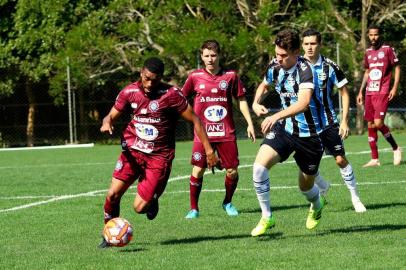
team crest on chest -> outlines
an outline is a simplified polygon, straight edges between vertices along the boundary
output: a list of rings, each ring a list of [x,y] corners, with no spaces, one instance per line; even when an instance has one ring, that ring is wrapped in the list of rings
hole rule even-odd
[[[221,80],[219,84],[219,88],[222,90],[226,90],[228,86],[228,84],[226,80]]]
[[[288,77],[287,81],[290,86],[294,86],[295,85],[295,81],[293,77],[292,79],[291,75],[290,77]]]
[[[318,74],[318,79],[322,81],[324,81],[325,80],[327,76],[326,77],[326,73],[322,72]]]
[[[156,101],[151,101],[149,104],[149,108],[152,112],[156,112],[159,108],[159,103]]]

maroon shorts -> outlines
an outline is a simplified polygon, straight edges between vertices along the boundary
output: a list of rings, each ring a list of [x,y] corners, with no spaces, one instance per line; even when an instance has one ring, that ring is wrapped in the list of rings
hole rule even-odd
[[[138,180],[137,192],[143,200],[149,202],[156,193],[159,198],[164,191],[171,171],[172,159],[168,160],[164,160],[160,158],[150,156],[134,151],[123,151],[118,159],[113,173],[113,177],[131,185],[137,178]]]
[[[238,150],[237,146],[236,141],[228,141],[226,142],[212,142],[211,145],[216,152],[221,162],[221,166],[224,168],[237,168],[239,164],[238,154]],[[192,151],[192,155],[191,164],[198,167],[203,168],[207,168],[207,163],[205,151],[202,143],[198,142],[194,142]]]
[[[388,98],[388,94],[378,94],[376,95],[366,95],[365,98],[365,104],[364,119],[367,121],[372,121],[375,119],[384,119],[386,114],[389,102]]]

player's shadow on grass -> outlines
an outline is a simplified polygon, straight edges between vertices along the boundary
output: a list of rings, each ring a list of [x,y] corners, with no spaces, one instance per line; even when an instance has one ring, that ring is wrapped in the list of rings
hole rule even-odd
[[[136,247],[132,248],[129,248],[121,250],[119,250],[119,252],[126,253],[140,252],[147,251],[147,249],[143,248]]]
[[[308,209],[309,205],[305,204],[302,204],[298,205],[280,205],[272,206],[271,208],[273,212],[277,211],[293,209],[301,208],[305,208]],[[259,208],[247,208],[245,209],[239,209],[239,212],[242,213],[261,213],[261,209]]]
[[[328,233],[326,231],[326,234],[330,233],[344,233],[361,232],[382,231],[393,231],[402,230],[406,229],[406,224],[384,224],[382,225],[373,225],[357,226],[345,228],[333,229],[329,230]]]
[[[161,244],[164,245],[185,244],[193,244],[201,242],[221,241],[228,240],[237,239],[252,238],[252,236],[248,234],[244,234],[242,235],[234,235],[214,236],[200,236],[188,238],[181,239],[177,239],[162,241]],[[261,238],[267,239],[274,238],[280,238],[282,234],[283,233],[273,233]]]

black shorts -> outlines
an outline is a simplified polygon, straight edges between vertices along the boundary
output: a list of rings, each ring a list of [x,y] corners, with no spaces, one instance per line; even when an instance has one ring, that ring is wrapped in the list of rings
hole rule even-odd
[[[343,142],[339,134],[339,128],[337,124],[329,126],[319,135],[325,148],[326,152],[327,155],[331,155],[335,157],[340,156],[345,156],[345,151]]]
[[[290,134],[286,132],[282,126],[277,125],[271,132],[267,134],[262,144],[265,144],[270,146],[278,153],[281,158],[280,162],[284,161],[289,157],[292,152],[295,152],[294,158],[301,171],[309,175],[313,175],[317,173],[319,166],[323,153],[323,145],[320,138],[318,136],[312,137],[297,137]]]

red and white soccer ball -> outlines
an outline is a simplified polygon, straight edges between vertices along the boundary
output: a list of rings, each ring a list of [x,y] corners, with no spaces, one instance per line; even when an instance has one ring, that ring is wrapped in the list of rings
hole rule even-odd
[[[123,218],[118,217],[110,220],[106,223],[104,228],[103,231],[103,235],[105,239],[109,244],[113,246],[122,247],[128,244],[131,240],[133,236],[133,229],[131,225],[127,220]]]

